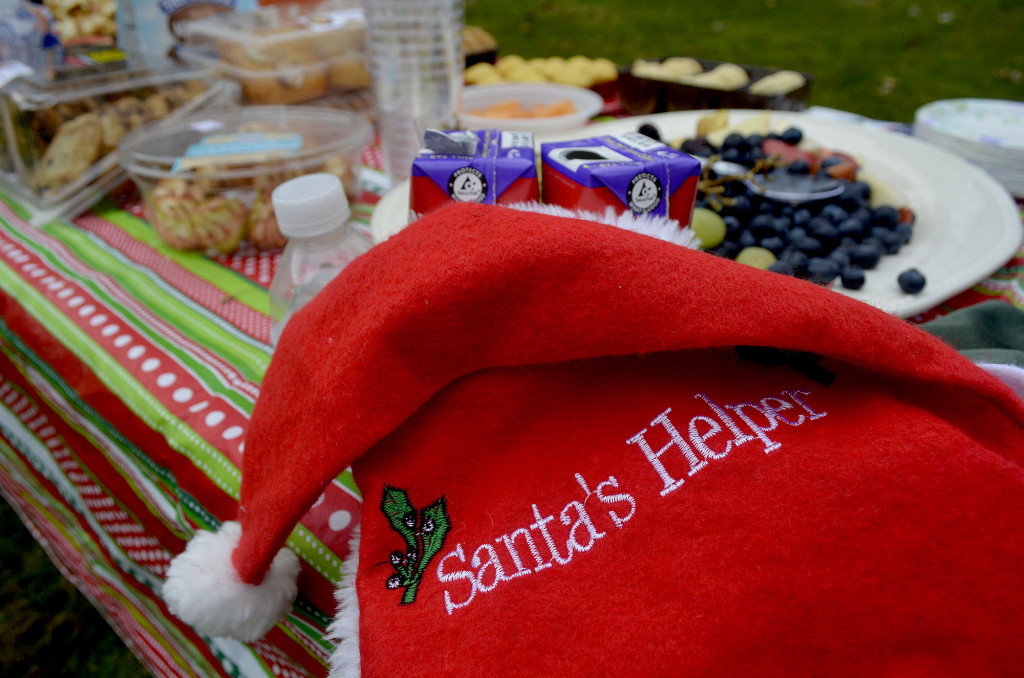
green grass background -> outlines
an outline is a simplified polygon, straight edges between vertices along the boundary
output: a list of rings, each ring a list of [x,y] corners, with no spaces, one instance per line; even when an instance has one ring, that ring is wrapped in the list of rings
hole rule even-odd
[[[496,37],[503,55],[607,57],[622,65],[635,59],[683,55],[805,71],[815,76],[810,103],[847,110],[880,119],[912,122],[915,109],[932,100],[963,97],[1024,99],[1024,46],[1024,0],[962,0],[939,2],[895,0],[734,0],[724,3],[662,0],[644,2],[612,0],[467,0],[466,23],[482,26]],[[9,508],[0,501],[0,528],[6,536],[0,543],[0,676],[99,676],[121,678],[146,674],[86,600],[64,581]]]
[[[585,55],[608,57],[618,64],[629,64],[634,59],[681,55],[808,72],[815,76],[809,103],[838,108],[881,119],[912,122],[915,109],[932,100],[966,97],[1024,100],[1024,46],[1024,2],[1020,0],[959,0],[943,2],[903,0],[730,0],[726,2],[587,0],[466,0],[466,22],[486,28],[498,40],[500,53],[532,57]]]

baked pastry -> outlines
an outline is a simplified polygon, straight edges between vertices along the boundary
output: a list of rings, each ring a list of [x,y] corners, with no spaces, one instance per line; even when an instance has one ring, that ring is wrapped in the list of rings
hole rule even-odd
[[[280,231],[271,200],[271,191],[259,191],[249,211],[246,229],[248,234],[247,239],[258,248],[264,250],[283,248],[288,240]]]
[[[350,55],[331,59],[327,64],[327,74],[329,85],[334,88],[346,90],[351,89],[363,89],[371,86],[371,76],[366,67],[365,60],[362,56]]]
[[[102,132],[102,153],[105,154],[115,150],[121,140],[128,131],[124,121],[120,113],[114,107],[105,107],[99,114]]]
[[[464,54],[469,55],[477,54],[497,49],[497,44],[492,35],[479,26],[465,25],[462,32]]]
[[[299,37],[274,40],[276,35],[294,32],[288,27],[266,29],[255,36],[257,45],[246,45],[234,40],[223,40],[218,45],[219,57],[227,64],[240,70],[236,77],[240,80],[246,98],[253,103],[293,104],[303,102],[323,96],[327,88],[327,70],[317,50],[317,42]]]
[[[679,82],[690,85],[726,91],[737,90],[749,84],[749,76],[743,68],[735,64],[729,63],[722,63],[710,71],[706,71],[690,77],[680,79]]]
[[[103,130],[100,116],[95,113],[86,113],[62,125],[45,151],[41,160],[34,173],[34,182],[37,190],[50,190],[58,188],[76,179],[101,157],[103,138]]]
[[[759,96],[778,96],[788,94],[804,86],[807,82],[805,77],[800,73],[789,70],[781,70],[766,76],[752,83],[748,89],[749,93]]]

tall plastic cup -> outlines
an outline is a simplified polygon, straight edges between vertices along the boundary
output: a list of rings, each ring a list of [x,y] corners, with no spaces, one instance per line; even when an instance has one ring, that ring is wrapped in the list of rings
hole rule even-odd
[[[378,125],[387,174],[396,183],[409,177],[413,160],[422,143],[423,133],[428,128],[451,129],[455,126],[463,79],[464,59],[462,36],[464,21],[464,0],[364,0],[368,49]]]

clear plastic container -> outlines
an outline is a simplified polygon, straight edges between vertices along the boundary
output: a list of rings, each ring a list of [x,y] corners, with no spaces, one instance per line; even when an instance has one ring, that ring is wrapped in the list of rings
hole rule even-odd
[[[338,176],[349,198],[357,198],[360,154],[372,141],[372,126],[365,118],[354,113],[309,106],[249,106],[234,110],[198,114],[139,129],[124,141],[119,152],[121,163],[140,190],[147,219],[164,242],[178,249],[197,249],[213,254],[231,254],[244,242],[263,250],[280,249],[288,240],[280,231],[271,202],[271,192],[283,182],[301,175],[324,172]]]
[[[271,341],[275,346],[290,317],[309,302],[342,270],[357,257],[370,249],[372,242],[348,225],[351,213],[341,182],[333,174],[317,173],[296,178],[279,185],[272,193],[273,206],[282,232],[290,239],[283,252],[269,290],[270,314],[272,320]]]
[[[30,211],[30,224],[41,225],[57,217],[75,217],[126,177],[118,166],[116,149],[130,130],[152,121],[176,118],[190,111],[209,109],[237,102],[239,85],[221,79],[210,69],[184,68],[171,62],[148,66],[140,58],[111,47],[72,52],[52,78],[26,76],[15,79],[0,90],[0,117],[4,129],[0,139],[0,176],[7,191]]]
[[[334,0],[321,4],[314,13],[303,13],[294,5],[273,5],[251,12],[228,12],[184,24],[181,29],[182,44],[176,54],[184,61],[209,67],[240,83],[246,102],[254,104],[291,104],[307,102],[335,93],[369,88],[370,82],[365,53],[365,25],[359,0]]]

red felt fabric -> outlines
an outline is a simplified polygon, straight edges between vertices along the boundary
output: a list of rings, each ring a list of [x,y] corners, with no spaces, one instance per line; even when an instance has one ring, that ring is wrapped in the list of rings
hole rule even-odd
[[[233,560],[244,579],[257,581],[295,523],[334,476],[352,462],[365,499],[358,585],[364,675],[456,675],[752,675],[1010,675],[1021,672],[1022,590],[1017,578],[1024,555],[1019,524],[1024,506],[1024,406],[1007,388],[931,336],[878,310],[816,286],[610,227],[478,205],[453,205],[423,219],[360,258],[290,322],[270,368],[247,435],[240,514],[244,534]],[[401,590],[386,589],[390,553],[404,544],[378,509],[385,484],[406,490],[417,509],[444,495],[452,522],[443,547],[426,569],[414,603],[400,606]],[[732,347],[749,345],[814,351],[835,379],[826,386],[791,368],[742,358]],[[583,547],[567,564],[552,563],[541,524],[564,557],[569,531]],[[519,569],[502,538],[519,527],[533,535],[538,556],[521,540]]]

